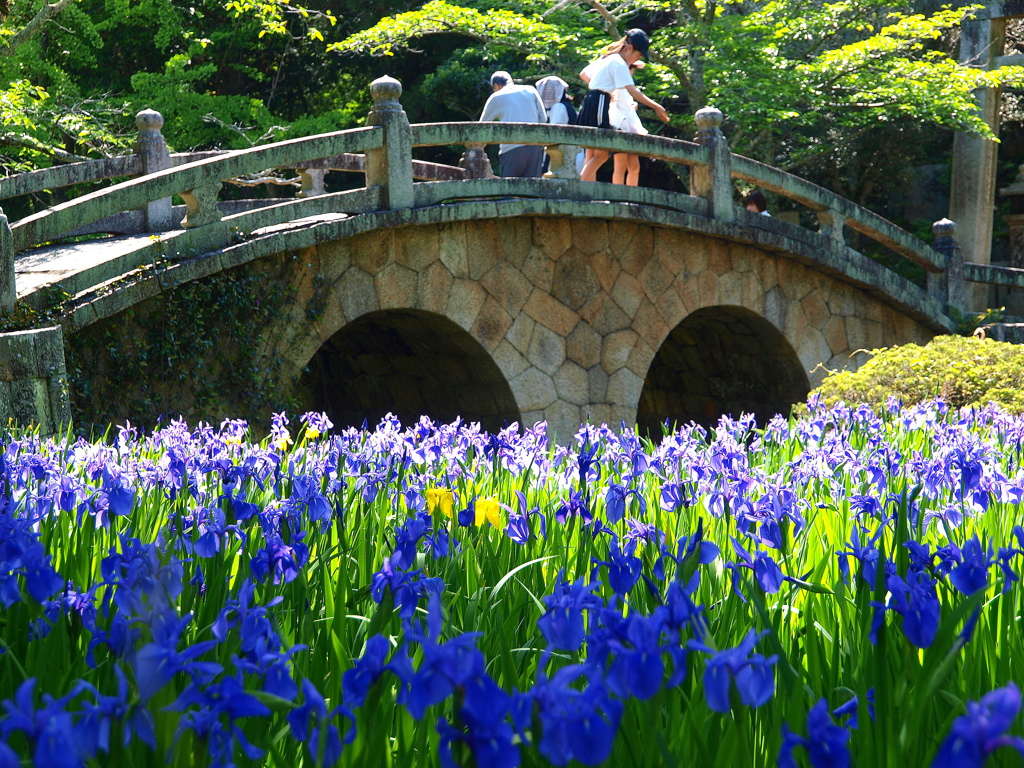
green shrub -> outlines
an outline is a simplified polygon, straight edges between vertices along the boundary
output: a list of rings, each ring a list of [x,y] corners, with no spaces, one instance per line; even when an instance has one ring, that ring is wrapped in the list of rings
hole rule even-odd
[[[985,339],[957,336],[939,336],[924,346],[912,344],[873,351],[874,356],[856,372],[843,371],[828,375],[817,391],[828,405],[841,400],[849,404],[865,403],[877,408],[883,406],[888,397],[897,396],[907,405],[940,397],[951,407],[980,406],[993,402],[1012,413],[1024,413],[1024,346]]]

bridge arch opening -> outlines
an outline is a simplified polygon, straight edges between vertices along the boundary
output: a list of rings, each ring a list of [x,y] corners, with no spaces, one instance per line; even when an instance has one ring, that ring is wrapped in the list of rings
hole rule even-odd
[[[374,425],[390,411],[406,425],[414,423],[423,415],[444,423],[457,419],[480,422],[485,429],[496,430],[520,418],[515,398],[501,371],[483,347],[470,334],[450,320],[434,313],[414,310],[384,310],[367,314],[342,327],[316,351],[299,381],[298,395],[307,409],[326,412],[337,427]]]
[[[744,413],[752,413],[762,425],[778,413],[787,414],[792,405],[805,399],[809,391],[809,379],[794,348],[772,323],[750,310],[735,306],[714,306],[693,312],[672,331],[660,347],[648,371],[639,402],[637,420],[640,433],[660,438],[664,421],[679,425],[693,421],[706,427],[713,426],[724,413],[737,417]]]

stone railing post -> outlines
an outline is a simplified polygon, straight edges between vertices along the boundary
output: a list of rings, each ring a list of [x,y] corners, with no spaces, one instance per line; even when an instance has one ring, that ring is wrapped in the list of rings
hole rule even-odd
[[[467,170],[467,178],[474,179],[495,178],[489,158],[486,153],[484,144],[474,143],[466,145],[466,149],[459,162],[459,166]]]
[[[222,216],[217,205],[219,193],[222,187],[222,182],[218,181],[179,193],[186,204],[186,214],[181,223],[182,228],[189,229],[204,226],[221,220]]]
[[[17,297],[14,252],[14,243],[13,234],[6,216],[0,208],[0,314],[8,314],[13,311]]]
[[[549,170],[544,174],[544,178],[573,180],[578,181],[580,177],[576,159],[580,149],[578,145],[564,144],[558,144],[544,147],[549,158]]]
[[[734,221],[735,217],[731,171],[731,152],[721,128],[724,121],[723,113],[715,107],[705,107],[695,112],[695,119],[698,129],[695,141],[709,149],[711,155],[707,166],[695,166],[691,168],[691,194],[708,199],[711,217],[715,219],[728,222]]]
[[[846,216],[834,210],[818,211],[816,215],[819,223],[819,233],[829,237],[836,244],[841,246],[845,244],[844,232],[843,232],[846,220]]]
[[[70,422],[70,409],[62,330],[60,325],[54,327],[0,334],[0,420],[5,424],[11,419],[21,426],[38,425],[42,434],[49,435],[64,429]]]
[[[373,104],[367,120],[367,126],[379,126],[383,128],[383,147],[366,151],[366,164],[365,171],[367,187],[383,186],[383,205],[390,210],[412,208],[414,204],[411,134],[408,118],[399,101],[402,91],[401,83],[393,78],[385,76],[373,81],[370,87]]]
[[[137,113],[136,122],[139,132],[135,145],[135,152],[140,158],[142,176],[169,169],[171,165],[170,155],[162,133],[164,122],[162,115],[155,110],[147,109]],[[147,232],[167,231],[173,228],[171,197],[147,203],[144,210]]]
[[[297,170],[299,174],[301,187],[296,197],[305,199],[326,194],[325,181],[327,169],[309,169],[301,168]]]
[[[965,293],[963,259],[956,236],[957,230],[957,223],[945,218],[934,223],[932,227],[934,238],[932,248],[945,256],[946,264],[945,272],[939,273],[928,272],[928,292],[945,303],[948,308],[963,311],[965,307]]]

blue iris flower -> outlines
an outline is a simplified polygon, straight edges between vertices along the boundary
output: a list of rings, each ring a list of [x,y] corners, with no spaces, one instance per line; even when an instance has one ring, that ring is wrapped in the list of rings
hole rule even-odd
[[[808,752],[812,768],[847,768],[850,764],[850,754],[847,745],[850,735],[847,729],[833,723],[828,708],[826,699],[822,698],[812,708],[808,714],[807,721],[808,736],[804,738],[790,731],[787,725],[782,726],[783,741],[778,760],[778,768],[796,768],[797,764],[793,756],[794,749],[798,746],[804,747]]]
[[[745,603],[746,599],[739,587],[741,569],[748,569],[752,571],[756,582],[764,592],[771,594],[777,593],[786,579],[781,570],[773,558],[763,551],[757,551],[753,557],[735,538],[731,537],[734,550],[741,561],[727,563],[726,568],[732,570],[732,588]]]
[[[342,706],[338,706],[328,711],[325,699],[313,683],[307,679],[303,679],[302,685],[304,704],[288,713],[288,719],[293,734],[297,740],[305,742],[317,765],[333,766],[340,758],[342,751],[342,740],[337,726],[334,722],[339,714],[348,718],[353,724],[346,735],[345,743],[350,743],[355,737],[354,718],[349,710]]]
[[[730,695],[730,683],[734,683],[742,703],[755,708],[766,703],[774,696],[775,684],[773,667],[777,661],[778,656],[765,657],[759,654],[751,654],[759,639],[767,634],[768,629],[761,633],[751,630],[742,642],[735,648],[718,651],[696,640],[690,640],[687,647],[712,655],[707,660],[703,680],[707,704],[714,712],[727,713],[731,710]]]
[[[903,619],[902,627],[904,634],[911,643],[920,648],[927,648],[933,642],[938,629],[940,618],[940,606],[935,587],[936,583],[927,573],[911,570],[905,580],[896,574],[889,575],[886,580],[886,586],[890,594],[886,609],[896,611]],[[871,641],[876,642],[876,630],[873,625]]]
[[[543,601],[547,609],[538,621],[538,626],[548,643],[549,649],[557,650],[576,651],[582,647],[586,635],[583,610],[601,608],[601,600],[592,594],[597,584],[584,585],[581,579],[571,584],[565,581],[561,571],[557,577],[554,593],[544,597]]]
[[[382,635],[371,636],[366,642],[363,656],[355,662],[354,666],[343,674],[342,681],[344,700],[347,706],[352,707],[362,706],[371,687],[380,677],[386,669],[385,661],[391,649],[390,641]]]
[[[966,595],[970,595],[987,587],[988,581],[988,570],[995,563],[991,543],[986,553],[982,546],[976,534],[959,549],[960,563],[951,569],[949,573],[949,580],[957,590]]]
[[[989,754],[1002,747],[1011,747],[1024,757],[1024,739],[1005,734],[1017,718],[1021,709],[1021,693],[1015,684],[1011,682],[1004,687],[988,692],[979,702],[967,702],[967,713],[954,721],[950,731],[932,762],[932,768],[982,768]]]
[[[605,565],[608,570],[608,583],[617,596],[625,596],[639,580],[642,572],[642,561],[637,557],[624,554],[620,551],[618,540],[613,538],[610,545],[609,559],[607,561],[594,559],[595,572],[598,566]]]
[[[623,703],[609,695],[608,688],[595,675],[595,670],[574,665],[560,669],[551,679],[542,679],[532,690],[542,730],[538,746],[541,755],[557,766],[563,766],[575,759],[586,765],[597,765],[609,757],[623,712]],[[572,686],[578,679],[586,679],[588,684],[581,689]]]
[[[625,516],[626,506],[626,499],[632,494],[638,501],[642,514],[646,512],[646,500],[638,491],[615,483],[609,483],[605,498],[606,506],[606,514],[608,522],[613,524],[619,521]]]
[[[22,732],[33,746],[33,765],[37,768],[79,768],[84,765],[84,760],[89,757],[76,738],[77,733],[72,715],[65,709],[70,700],[80,692],[80,687],[58,700],[48,695],[43,695],[43,706],[37,710],[34,705],[35,678],[30,678],[19,686],[13,701],[7,700],[2,703],[7,715],[0,722],[0,736],[7,740],[14,731]]]

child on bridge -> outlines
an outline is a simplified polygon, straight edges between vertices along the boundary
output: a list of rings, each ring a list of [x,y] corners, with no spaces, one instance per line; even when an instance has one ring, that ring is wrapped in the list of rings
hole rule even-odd
[[[622,39],[609,46],[602,57],[586,67],[580,76],[588,83],[589,91],[582,103],[576,125],[615,129],[610,119],[611,104],[614,90],[623,89],[638,102],[653,109],[660,119],[667,122],[669,118],[664,107],[643,94],[634,84],[630,67],[638,62],[648,54],[651,40],[642,29],[630,29]],[[591,149],[581,174],[581,181],[596,181],[597,171],[607,161],[609,154],[607,150]]]

